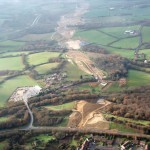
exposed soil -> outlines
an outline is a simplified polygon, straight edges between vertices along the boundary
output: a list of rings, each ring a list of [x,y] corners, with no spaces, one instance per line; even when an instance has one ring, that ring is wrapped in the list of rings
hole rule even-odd
[[[101,103],[103,104],[97,104],[91,103],[84,101],[79,101],[78,103],[77,101],[76,109],[70,117],[69,119],[69,123],[68,126],[71,127],[85,128],[86,127],[91,128],[89,127],[93,128],[91,127],[97,128],[102,130],[106,130],[109,129],[109,122],[105,121],[107,120],[105,119],[100,111],[100,110],[104,108],[111,103],[106,102],[108,101]]]

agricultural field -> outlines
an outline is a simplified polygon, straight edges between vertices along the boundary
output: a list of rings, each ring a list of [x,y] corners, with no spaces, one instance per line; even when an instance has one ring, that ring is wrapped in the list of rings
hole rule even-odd
[[[4,150],[5,146],[7,146],[9,144],[8,141],[4,141],[0,142],[0,150]]]
[[[9,97],[17,87],[28,86],[34,86],[39,84],[36,82],[36,81],[29,77],[25,75],[21,75],[23,76],[19,76],[12,79],[8,80],[2,84],[0,84],[0,107],[3,107],[6,103]]]
[[[28,42],[40,40],[51,40],[51,35],[52,37],[53,31],[52,33],[40,34],[28,34],[18,39],[20,41]]]
[[[111,46],[121,48],[132,49],[137,48],[139,43],[137,42],[139,42],[139,38],[137,37],[132,37],[134,38],[129,38],[123,39],[119,41],[112,44]]]
[[[9,117],[0,117],[0,123],[3,122],[7,121],[8,119],[9,121]]]
[[[88,90],[91,91],[91,93],[99,93],[101,91],[101,88],[100,85],[94,85],[94,83],[92,83],[90,84],[90,83],[87,83],[87,84],[82,84],[83,85],[77,86],[77,88],[78,90]],[[94,86],[93,85],[94,85]]]
[[[40,74],[45,74],[52,70],[52,69],[57,68],[57,66],[60,64],[58,63],[50,63],[46,64],[35,67],[35,70]]]
[[[129,70],[128,77],[128,84],[127,82],[128,87],[135,87],[147,85],[150,83],[150,74],[139,71],[131,70]]]
[[[24,54],[28,54],[30,52],[24,51],[21,51],[17,52],[8,52],[0,54],[0,56],[3,56],[1,57],[6,56],[14,56]]]
[[[57,52],[41,52],[43,53],[38,53],[30,55],[29,54],[28,61],[30,65],[36,65],[48,62],[49,59],[51,58],[55,58],[59,56],[61,54]]]
[[[112,37],[102,33],[98,30],[87,30],[85,31],[79,31],[76,33],[74,38],[79,38],[86,41],[90,43],[94,43],[102,45],[106,45],[116,40],[116,38]]]
[[[21,57],[12,57],[10,58],[1,58],[0,61],[0,70],[21,70],[25,67],[24,66],[21,61]]]
[[[48,141],[55,140],[55,138],[56,137],[52,136],[46,134],[42,134],[35,137],[33,137],[29,140],[32,142],[36,140],[43,141],[41,142],[47,143]]]
[[[150,81],[150,74],[140,71],[133,70],[129,70],[128,76],[127,79],[127,85],[125,87],[121,88],[119,87],[119,83],[117,82],[113,82],[111,87],[108,89],[106,90],[109,92],[117,92],[125,90],[132,88],[135,88],[141,86],[149,85]]]
[[[71,64],[73,63],[68,62],[64,68],[63,71],[67,73],[67,80],[69,81],[73,81],[80,80],[80,76],[82,75],[84,79],[84,75],[86,78],[87,74],[89,76],[88,74],[79,69],[77,65],[75,64]]]
[[[142,31],[143,41],[145,43],[149,43],[150,41],[150,27],[143,27]]]
[[[46,106],[47,109],[56,111],[65,110],[71,110],[75,108],[76,104],[76,102],[69,102],[71,103],[66,103],[61,105],[51,106]]]
[[[145,125],[146,126],[150,124],[150,121],[140,120],[136,120],[128,118],[120,117],[114,115],[108,114],[104,114],[104,116],[109,118],[113,117],[117,119],[117,120],[126,121],[137,124]]]
[[[10,41],[9,40],[7,41],[0,42],[0,52],[13,51],[19,50],[25,43],[24,42]]]
[[[112,122],[110,124],[110,130],[114,130],[112,129],[117,130],[121,132],[133,133],[137,133],[137,131],[131,128],[127,128],[124,124],[120,124]]]
[[[123,33],[127,30],[139,30],[140,26],[136,25],[138,26],[133,26],[119,27],[110,27],[99,29],[102,31],[109,34],[114,36],[118,38],[125,38],[130,36],[126,34]]]

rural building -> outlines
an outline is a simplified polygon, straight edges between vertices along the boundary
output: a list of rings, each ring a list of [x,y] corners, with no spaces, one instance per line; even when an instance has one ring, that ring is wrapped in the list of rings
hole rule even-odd
[[[123,33],[125,34],[133,36],[138,35],[138,32],[135,30],[127,30]]]
[[[132,148],[132,143],[130,141],[126,141],[122,146],[121,144],[121,150],[125,150],[130,148],[131,146]]]

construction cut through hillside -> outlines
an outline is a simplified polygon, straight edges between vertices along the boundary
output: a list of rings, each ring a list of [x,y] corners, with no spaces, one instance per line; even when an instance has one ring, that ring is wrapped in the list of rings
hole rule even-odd
[[[111,103],[107,101],[103,101],[102,103],[96,104],[98,103],[93,103],[87,102],[83,100],[82,101],[78,101],[76,104],[76,108],[74,109],[72,114],[71,114],[69,118],[68,127],[75,128],[75,127],[80,128],[94,128],[92,127],[102,130],[108,130],[109,128],[109,122],[106,120],[101,112],[101,110],[108,106]]]

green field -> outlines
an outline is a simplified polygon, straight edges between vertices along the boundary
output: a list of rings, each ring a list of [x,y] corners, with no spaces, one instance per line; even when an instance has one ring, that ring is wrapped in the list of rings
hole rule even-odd
[[[110,122],[110,129],[116,129],[121,132],[133,133],[137,133],[136,132],[135,130],[131,128],[127,128],[124,124],[117,124],[119,123]]]
[[[128,36],[129,35],[127,35],[123,33],[127,30],[138,30],[139,28],[139,26],[129,26],[125,27],[113,27],[107,28],[103,28],[100,30],[110,34],[119,38],[124,38]]]
[[[0,150],[4,150],[5,147],[9,144],[8,141],[3,141],[1,142],[0,143]]]
[[[98,30],[87,30],[85,31],[79,31],[75,34],[75,38],[80,38],[90,43],[93,43],[106,45],[116,40],[116,38],[114,38],[102,33]]]
[[[22,70],[24,67],[21,61],[21,57],[13,57],[9,58],[1,58],[0,61],[0,70]]]
[[[133,70],[129,70],[128,77],[128,87],[135,87],[147,85],[150,83],[150,74],[139,71]]]
[[[67,80],[72,81],[80,80],[80,76],[83,75],[81,76],[87,75],[88,75],[88,74],[79,69],[77,65],[76,64],[72,64],[69,62],[68,62],[63,70],[65,72],[67,72]]]
[[[88,90],[92,92],[92,93],[99,92],[101,91],[101,87],[99,86],[93,87],[91,86],[87,83],[88,84],[84,84],[77,86],[77,89],[82,90]]]
[[[139,38],[138,37],[134,37],[132,38],[127,38],[119,41],[112,44],[111,46],[121,48],[134,48],[138,47],[139,43],[137,42],[139,42]]]
[[[32,41],[43,40],[51,40],[51,37],[53,33],[48,33],[44,34],[29,34],[22,37],[17,40],[24,41],[30,41],[28,42]]]
[[[115,116],[110,114],[104,114],[104,116],[109,118],[113,117],[117,119],[118,120],[125,121],[137,124],[145,125],[146,126],[150,124],[150,121],[140,120],[136,120],[122,117]]]
[[[38,65],[39,64],[49,62],[47,61],[51,58],[53,58],[57,57],[61,54],[57,52],[41,52],[43,53],[38,53],[30,55],[29,54],[29,59],[28,60],[29,64],[34,65]]]
[[[129,70],[127,80],[127,84],[126,86],[121,88],[120,89],[119,84],[118,82],[114,82],[110,88],[106,90],[109,92],[116,92],[125,90],[131,88],[135,88],[140,86],[149,85],[150,83],[150,74],[140,71],[133,70]]]
[[[8,80],[4,83],[0,85],[0,107],[3,107],[6,103],[7,100],[13,92],[17,87],[28,86],[33,86],[38,84],[36,81],[25,75],[21,76]]]
[[[40,74],[45,74],[51,70],[52,69],[56,68],[59,64],[60,63],[51,63],[42,65],[36,67],[35,70]]]
[[[46,134],[43,134],[39,135],[35,137],[31,138],[31,142],[32,141],[38,140],[41,141],[45,143],[49,142],[47,141],[55,140],[55,137],[54,136],[50,136]]]
[[[14,56],[24,54],[28,54],[30,52],[24,51],[20,51],[18,52],[9,52],[0,54],[0,56]]]
[[[12,41],[9,40],[7,41],[0,42],[0,51],[4,51],[4,52],[8,51],[19,50],[25,43],[24,42],[20,42]]]
[[[134,50],[127,50],[114,48],[108,47],[105,46],[104,48],[109,52],[113,54],[116,54],[129,59],[134,59]],[[149,61],[150,59],[150,49],[142,49],[144,50],[140,50],[139,53],[143,53],[146,54],[146,57]]]
[[[142,30],[143,41],[144,43],[147,42],[149,43],[150,41],[150,27],[144,27]]]
[[[7,121],[8,119],[9,121],[9,117],[0,117],[0,123],[3,122]]]
[[[66,103],[61,105],[53,106],[47,106],[46,108],[50,110],[58,111],[63,110],[73,110],[71,109],[75,108],[76,104],[76,102],[69,102],[71,103]]]

